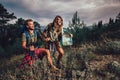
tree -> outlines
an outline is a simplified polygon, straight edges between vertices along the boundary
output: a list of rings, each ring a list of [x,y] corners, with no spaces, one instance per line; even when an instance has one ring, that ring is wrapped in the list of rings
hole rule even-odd
[[[10,32],[12,31],[14,30],[12,30],[14,26],[7,23],[10,21],[14,19],[16,19],[16,16],[15,18],[14,13],[12,13],[10,14],[7,10],[7,8],[6,10],[2,4],[0,4],[0,44],[2,47],[6,47],[8,43],[11,43],[12,37],[10,37],[12,33]]]
[[[120,25],[120,12],[116,17],[116,23],[119,23]]]
[[[109,25],[113,24],[114,23],[114,19],[110,18],[109,21]]]
[[[13,15],[15,14],[13,13],[10,14],[7,10],[7,8],[6,10],[2,4],[0,4],[0,26],[3,26],[7,24],[10,20],[15,19],[17,18]]]
[[[69,21],[69,25],[68,29],[73,35],[73,44],[76,44],[74,45],[79,44],[82,42],[85,42],[82,40],[87,40],[82,38],[86,38],[84,36],[84,32],[83,27],[85,27],[84,21],[81,21],[78,15],[78,14],[77,10],[73,15],[73,17],[71,21]]]
[[[78,14],[77,10],[74,14],[71,22],[69,22],[69,27],[74,29],[76,27],[83,28],[85,26],[84,21],[80,21],[80,19],[78,15]]]
[[[18,26],[24,25],[25,21],[23,18],[18,18],[18,21],[17,19],[16,23]]]
[[[35,28],[40,28],[40,24],[38,22],[34,21],[34,24]]]
[[[116,16],[115,25],[115,26],[117,30],[120,30],[120,13]]]
[[[99,20],[98,25],[99,30],[101,28],[103,24],[102,25],[102,21],[100,21]]]
[[[112,31],[115,27],[114,23],[115,25],[114,20],[115,19],[110,18],[109,21],[107,28],[106,26],[106,31]]]

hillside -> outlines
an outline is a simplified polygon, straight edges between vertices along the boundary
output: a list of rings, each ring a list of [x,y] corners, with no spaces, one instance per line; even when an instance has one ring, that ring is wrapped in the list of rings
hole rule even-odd
[[[120,41],[118,40],[119,41],[107,40],[108,39],[101,41],[92,43],[88,43],[84,44],[77,48],[74,48],[64,47],[65,53],[63,60],[63,62],[65,65],[65,67],[58,72],[51,72],[47,66],[46,60],[45,57],[42,61],[38,60],[34,67],[33,73],[30,73],[30,71],[27,67],[22,73],[19,68],[19,67],[22,57],[23,59],[23,54],[19,55],[15,55],[9,58],[1,58],[0,63],[0,70],[1,68],[0,75],[0,80],[64,80],[68,79],[73,80],[119,80],[120,78],[119,76],[120,72],[120,66],[118,66],[118,70],[111,68],[108,66],[114,62],[118,62],[116,63],[120,64],[120,54],[119,56],[120,48]],[[113,70],[115,71],[110,71]]]
[[[26,68],[22,70],[21,71],[19,67],[22,59],[24,56],[24,54],[23,53],[19,54],[15,53],[16,54],[11,54],[11,56],[5,56],[0,58],[0,70],[1,68],[0,75],[0,80],[120,80],[120,40],[120,36],[119,38],[120,32],[119,27],[117,27],[117,28],[109,30],[107,28],[106,32],[105,29],[100,35],[98,40],[87,42],[83,43],[76,47],[63,47],[65,54],[63,58],[63,60],[64,68],[63,68],[58,71],[53,71],[48,67],[46,58],[43,58],[43,60],[37,60],[37,62],[33,65],[34,67],[32,71],[27,67],[24,67]],[[12,51],[12,49],[19,50],[15,52],[17,52],[21,50],[20,46],[18,46],[18,44],[20,45],[20,42],[15,43],[13,47],[12,46],[10,47],[11,51],[10,54]],[[55,62],[58,55],[56,51],[55,58],[53,58],[54,63],[56,66],[56,63]]]

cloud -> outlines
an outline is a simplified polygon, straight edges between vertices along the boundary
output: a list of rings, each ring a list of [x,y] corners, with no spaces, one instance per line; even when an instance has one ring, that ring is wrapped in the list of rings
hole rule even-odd
[[[54,17],[57,15],[61,15],[63,17],[65,26],[68,26],[68,20],[69,22],[72,18],[73,14],[77,11],[80,18],[85,21],[85,23],[89,25],[99,21],[99,20],[103,20],[105,23],[110,17],[115,18],[115,17],[120,11],[120,0],[88,0],[2,0],[2,4],[6,5],[5,6],[10,12],[14,12],[16,16],[24,18],[31,18],[37,21],[41,24],[43,25],[47,25],[49,22],[53,21]]]

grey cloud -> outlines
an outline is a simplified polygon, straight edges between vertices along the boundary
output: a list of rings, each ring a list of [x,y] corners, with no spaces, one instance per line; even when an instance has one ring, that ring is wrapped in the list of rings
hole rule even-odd
[[[63,17],[64,21],[64,22],[67,26],[68,21],[71,20],[74,13],[74,12],[78,11],[79,17],[80,15],[81,20],[83,20],[87,23],[85,24],[92,24],[100,20],[105,20],[105,21],[110,17],[115,17],[118,13],[120,10],[120,0],[89,0],[2,0],[2,2],[10,11],[15,13],[18,17],[29,18],[34,18],[32,19],[37,20],[42,24],[48,25],[46,24],[51,21],[52,21],[55,16],[57,15],[61,15]]]

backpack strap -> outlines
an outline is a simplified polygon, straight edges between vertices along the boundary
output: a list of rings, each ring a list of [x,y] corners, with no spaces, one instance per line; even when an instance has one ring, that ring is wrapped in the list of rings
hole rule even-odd
[[[24,32],[26,36],[26,41],[28,44],[28,40],[30,36],[28,32],[29,31],[24,31]]]
[[[37,32],[38,31],[34,30],[34,36],[38,37],[37,36]]]
[[[26,41],[28,44],[28,38],[29,40],[30,36],[27,30],[24,31],[24,32],[26,36]],[[38,31],[34,30],[34,37],[37,37],[37,32]]]

